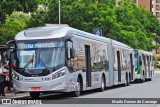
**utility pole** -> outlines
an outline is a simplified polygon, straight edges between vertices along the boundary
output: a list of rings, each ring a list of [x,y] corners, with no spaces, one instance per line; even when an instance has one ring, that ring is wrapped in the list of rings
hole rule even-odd
[[[61,15],[60,10],[60,0],[59,1],[59,24],[61,24],[61,16],[60,13]]]

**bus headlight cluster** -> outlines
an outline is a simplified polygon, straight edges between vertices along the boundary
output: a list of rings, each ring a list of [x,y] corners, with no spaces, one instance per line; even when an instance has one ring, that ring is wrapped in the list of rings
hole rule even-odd
[[[13,77],[14,79],[19,80],[19,76],[15,73],[14,72]]]
[[[60,71],[52,75],[52,79],[55,79],[65,75],[65,71],[63,70],[61,71]]]

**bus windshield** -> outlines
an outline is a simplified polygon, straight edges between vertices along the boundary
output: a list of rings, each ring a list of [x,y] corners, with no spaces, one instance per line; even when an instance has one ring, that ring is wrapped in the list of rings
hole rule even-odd
[[[55,45],[50,48],[47,48],[47,46],[44,46],[40,48],[35,48],[36,45],[31,48],[30,47],[27,43],[27,46],[23,46],[26,48],[21,49],[22,47],[21,45],[21,48],[17,50],[17,57],[19,65],[18,68],[25,69],[25,71],[22,71],[30,74],[34,74],[33,69],[43,69],[35,72],[38,74],[43,72],[41,71],[44,69],[45,69],[49,70],[50,74],[53,70],[54,72],[54,69],[63,65],[64,67],[65,61],[65,49],[63,45],[56,46],[60,43],[56,44],[53,44]],[[20,45],[19,43],[18,45]]]

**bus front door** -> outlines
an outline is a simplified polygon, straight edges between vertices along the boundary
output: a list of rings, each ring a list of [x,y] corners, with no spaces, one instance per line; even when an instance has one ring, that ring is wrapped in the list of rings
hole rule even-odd
[[[121,82],[121,64],[120,55],[120,51],[117,51],[117,58],[118,64],[117,62],[118,66],[118,82]]]
[[[131,58],[133,58],[132,55],[133,54],[130,54],[130,58],[131,70],[131,80],[133,80],[133,59]]]

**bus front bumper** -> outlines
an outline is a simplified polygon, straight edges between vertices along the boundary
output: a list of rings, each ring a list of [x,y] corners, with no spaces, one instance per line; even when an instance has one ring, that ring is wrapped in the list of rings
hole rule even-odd
[[[26,82],[20,81],[13,79],[13,86],[15,90],[15,92],[36,92],[34,91],[39,92],[50,92],[48,91],[55,92],[66,92],[75,91],[75,83],[68,83],[65,77],[66,76],[62,77],[61,77],[54,80],[49,81],[35,82]]]

